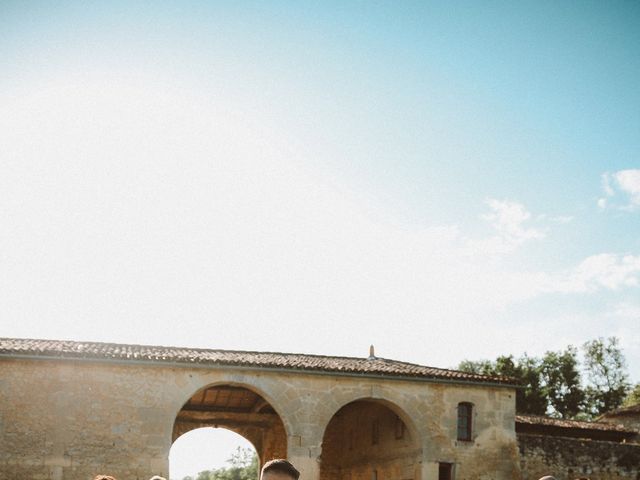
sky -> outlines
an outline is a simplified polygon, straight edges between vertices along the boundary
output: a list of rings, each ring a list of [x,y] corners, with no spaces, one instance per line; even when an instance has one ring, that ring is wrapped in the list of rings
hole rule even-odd
[[[273,2],[1,2],[0,11],[0,336],[366,356],[371,343],[380,357],[451,368],[464,359],[494,358],[501,354],[538,355],[600,337],[619,337],[632,382],[640,382],[640,28],[640,5],[636,2],[330,2]]]

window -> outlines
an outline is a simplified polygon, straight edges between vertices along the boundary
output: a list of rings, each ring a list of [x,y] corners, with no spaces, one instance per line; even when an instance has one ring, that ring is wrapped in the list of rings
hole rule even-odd
[[[472,404],[467,402],[463,402],[458,404],[457,427],[457,439],[461,441],[472,441]]]
[[[441,463],[443,462],[439,463],[439,467],[438,480],[453,480],[453,465],[450,463]]]

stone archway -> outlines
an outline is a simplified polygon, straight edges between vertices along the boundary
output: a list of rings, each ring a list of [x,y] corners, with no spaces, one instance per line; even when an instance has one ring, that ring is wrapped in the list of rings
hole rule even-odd
[[[273,458],[286,458],[287,452],[287,434],[281,418],[269,402],[260,394],[254,390],[243,385],[227,384],[218,384],[202,388],[192,395],[177,413],[173,428],[172,442],[185,433],[194,429],[205,427],[218,427],[228,429],[246,438],[255,448],[261,464]]]
[[[361,399],[349,403],[338,410],[327,424],[323,438],[320,468],[320,480],[419,480],[421,476],[421,466],[422,453],[421,444],[415,429],[410,423],[407,416],[396,406],[388,402],[376,399]]]

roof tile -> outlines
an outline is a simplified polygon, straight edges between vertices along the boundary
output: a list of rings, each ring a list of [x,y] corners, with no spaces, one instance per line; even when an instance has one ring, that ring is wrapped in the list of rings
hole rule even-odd
[[[142,361],[184,363],[287,369],[292,370],[361,374],[366,375],[445,380],[459,382],[486,383],[516,385],[516,381],[512,378],[500,376],[489,376],[431,367],[382,358],[371,358],[340,357],[289,353],[241,351],[175,347],[58,340],[0,338],[0,356],[18,357],[23,356],[32,356],[53,357],[69,359],[106,359],[126,361]]]
[[[553,427],[595,431],[631,432],[622,425],[600,422],[595,422],[572,420],[553,418],[544,416],[530,415],[525,415],[521,414],[516,416],[516,424],[532,425],[536,425],[548,427]]]

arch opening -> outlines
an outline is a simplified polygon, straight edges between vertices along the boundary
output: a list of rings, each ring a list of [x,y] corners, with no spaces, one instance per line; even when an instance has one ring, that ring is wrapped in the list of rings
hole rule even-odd
[[[246,439],[240,435],[227,429],[221,428],[206,427],[191,430],[180,436],[172,445],[169,454],[170,469],[168,478],[179,480],[186,478],[197,478],[201,472],[225,469],[233,473],[234,477],[240,480],[258,480],[258,464],[257,453],[254,446]]]
[[[261,465],[268,460],[275,458],[286,458],[287,452],[287,434],[281,418],[269,402],[258,393],[246,387],[236,385],[224,384],[204,387],[193,394],[178,412],[173,426],[172,443],[186,433],[199,428],[208,427],[223,428],[236,433],[245,438],[255,448]]]
[[[372,399],[365,399],[349,403],[336,412],[327,425],[323,438],[320,471],[320,480],[417,480],[421,477],[420,470],[422,452],[420,443],[414,430],[403,419],[404,415],[397,408],[393,408],[387,403]]]

